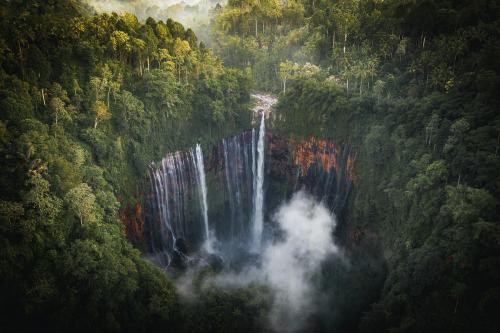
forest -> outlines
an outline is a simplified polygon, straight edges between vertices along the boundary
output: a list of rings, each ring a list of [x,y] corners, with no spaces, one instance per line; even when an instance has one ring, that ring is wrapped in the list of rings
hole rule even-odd
[[[137,12],[95,10],[96,1],[74,0],[0,0],[0,331],[213,332],[494,332],[500,331],[500,50],[500,2],[492,0],[230,0],[189,7],[188,27],[173,19],[153,8]],[[277,97],[275,106],[259,104],[259,94]],[[241,249],[258,236],[259,251]],[[156,1],[126,0],[139,9]],[[311,196],[296,191],[299,183]],[[164,240],[169,231],[173,240]]]

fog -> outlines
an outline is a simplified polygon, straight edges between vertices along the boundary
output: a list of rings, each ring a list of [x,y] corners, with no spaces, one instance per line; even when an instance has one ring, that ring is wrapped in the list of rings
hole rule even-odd
[[[290,201],[282,204],[274,216],[273,221],[280,230],[280,235],[276,241],[264,246],[259,264],[251,264],[238,273],[232,272],[224,272],[216,276],[213,281],[207,281],[207,287],[214,283],[221,288],[232,288],[244,286],[253,282],[261,283],[267,285],[273,292],[273,303],[269,318],[269,323],[275,332],[291,332],[298,331],[306,325],[308,317],[316,311],[317,297],[313,281],[315,276],[319,272],[321,265],[328,257],[339,254],[339,248],[333,243],[332,234],[337,221],[324,204],[320,203],[304,192],[300,191],[293,196]],[[186,296],[192,295],[191,290],[192,274],[188,272],[184,277],[178,280],[179,291]]]
[[[93,7],[99,12],[113,12],[120,13],[127,12],[135,14],[140,20],[144,20],[149,17],[159,20],[166,21],[167,18],[171,18],[183,24],[186,28],[190,28],[194,30],[200,40],[208,40],[207,26],[211,18],[211,11],[218,3],[225,4],[226,0],[163,0],[87,0],[87,3]]]
[[[324,205],[317,202],[303,192],[297,192],[290,201],[279,208],[275,218],[283,232],[283,240],[267,247],[263,255],[262,269],[266,281],[276,292],[275,304],[271,313],[271,323],[276,330],[285,331],[294,331],[300,328],[303,323],[313,311],[314,289],[312,281],[314,274],[318,272],[321,264],[328,256],[337,253],[338,249],[334,244],[331,236],[336,222],[334,217]]]

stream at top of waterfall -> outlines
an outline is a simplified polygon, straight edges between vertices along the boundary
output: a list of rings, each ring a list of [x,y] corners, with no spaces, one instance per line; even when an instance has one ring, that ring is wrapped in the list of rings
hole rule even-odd
[[[263,111],[267,119],[268,118],[270,113],[272,110],[278,99],[277,96],[268,93],[256,92],[255,92],[251,94],[251,97],[254,98],[255,102],[254,106],[253,106],[252,110],[255,114],[254,115],[254,119],[258,118],[259,114]]]

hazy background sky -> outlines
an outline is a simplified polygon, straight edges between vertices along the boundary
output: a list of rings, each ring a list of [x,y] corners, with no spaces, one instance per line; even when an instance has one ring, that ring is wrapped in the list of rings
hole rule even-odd
[[[201,40],[207,41],[208,37],[208,31],[207,26],[211,17],[210,12],[218,3],[225,4],[226,0],[130,0],[88,0],[86,1],[99,12],[114,12],[118,13],[129,12],[135,14],[140,20],[144,20],[149,17],[165,21],[169,17],[181,23],[187,28],[192,28]]]

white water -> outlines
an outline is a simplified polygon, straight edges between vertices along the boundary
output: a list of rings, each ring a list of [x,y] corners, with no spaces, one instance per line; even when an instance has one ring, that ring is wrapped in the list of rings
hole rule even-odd
[[[257,174],[255,184],[256,182],[256,186],[254,194],[255,197],[254,202],[254,209],[253,216],[254,220],[253,227],[253,249],[258,252],[261,248],[261,246],[263,227],[263,207],[264,195],[263,191],[264,171],[264,158],[265,150],[264,152],[265,129],[265,115],[263,112],[262,115],[259,132],[259,136],[257,144],[257,166],[256,171]]]
[[[227,241],[231,241],[233,245],[242,246],[253,252],[261,252],[264,227],[264,180],[266,120],[276,99],[265,95],[252,95],[257,101],[253,109],[255,113],[260,115],[260,127],[229,138],[223,139],[218,148],[219,153],[218,158],[224,158],[223,167],[227,188],[225,197],[229,204],[231,219],[223,228],[214,221],[214,225],[210,226],[208,207],[208,193],[202,148],[199,144],[186,152],[176,152],[166,155],[158,167],[152,166],[150,173],[155,200],[152,204],[160,223],[157,237],[152,237],[155,253],[175,252],[176,240],[179,239],[200,245],[200,240],[204,245],[204,250],[213,253],[215,247]],[[193,211],[192,198],[196,198],[198,210]],[[165,266],[169,266],[170,258],[166,258]],[[198,218],[198,223],[192,222]]]
[[[207,191],[205,175],[205,171],[203,157],[203,153],[200,144],[197,144],[195,149],[197,174],[198,179],[200,199],[202,211],[202,215],[205,229],[205,235],[208,248],[210,249],[210,237],[208,219]]]
[[[256,135],[255,130],[253,127],[252,129],[251,145],[252,161],[252,168],[251,166],[252,172],[252,207],[251,218],[252,224],[254,221],[255,209],[256,177],[256,163],[257,165],[256,156]],[[253,241],[253,234],[251,235],[252,239],[252,243]],[[253,233],[253,228],[252,231]]]

